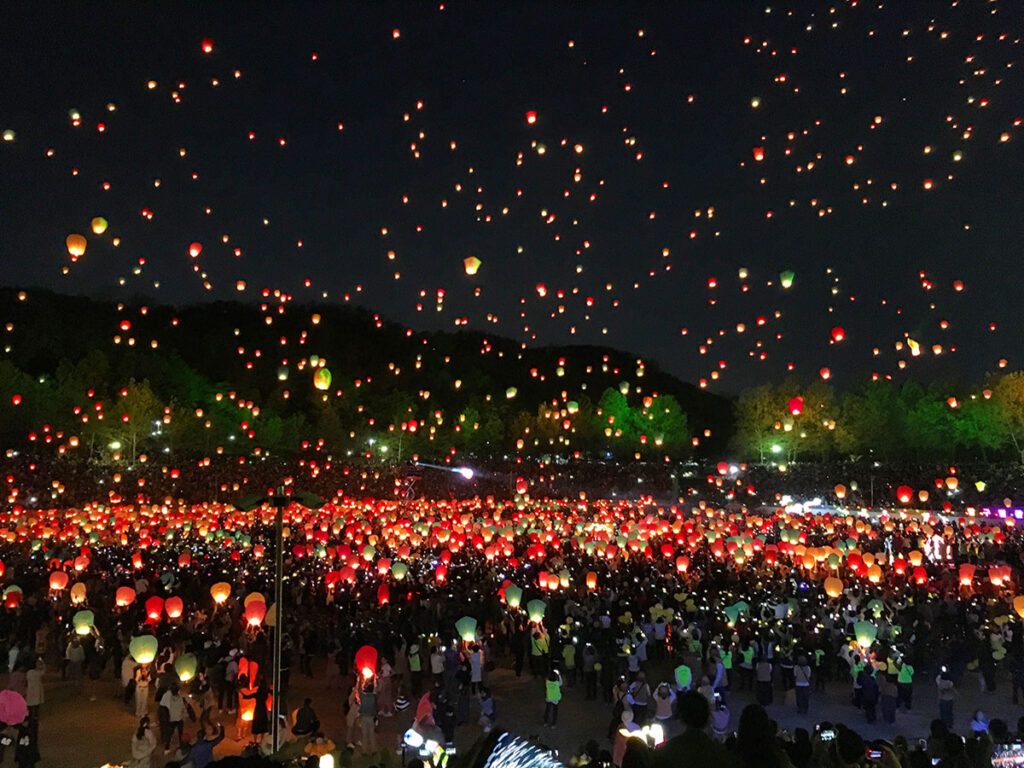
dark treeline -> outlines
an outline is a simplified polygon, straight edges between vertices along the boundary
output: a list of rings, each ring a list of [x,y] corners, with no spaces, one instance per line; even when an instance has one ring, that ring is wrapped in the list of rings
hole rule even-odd
[[[37,454],[55,452],[102,462],[160,453],[180,457],[297,453],[306,450],[391,461],[419,455],[424,461],[462,451],[482,456],[559,454],[678,459],[723,449],[731,430],[731,402],[691,386],[624,352],[589,346],[524,349],[514,340],[474,333],[415,333],[348,305],[302,306],[271,296],[262,304],[220,303],[183,307],[107,302],[40,291],[0,290],[5,355],[0,360],[0,440],[3,448]]]

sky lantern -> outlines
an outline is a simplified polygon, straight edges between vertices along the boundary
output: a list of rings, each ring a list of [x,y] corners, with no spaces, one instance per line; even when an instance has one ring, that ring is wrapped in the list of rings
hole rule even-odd
[[[527,124],[532,125],[536,123],[537,119],[537,112],[534,110],[529,110],[525,113],[525,117]]]
[[[85,602],[87,597],[86,585],[82,582],[78,582],[71,587],[70,596],[71,603],[77,605]]]
[[[118,588],[115,594],[115,602],[117,607],[126,607],[132,604],[136,598],[136,591],[131,587],[127,586],[123,586]]]
[[[586,585],[588,590],[592,591],[596,589],[598,582],[598,577],[595,571],[589,571],[586,576]]]
[[[521,588],[513,584],[506,587],[505,590],[505,600],[510,609],[518,609],[521,603],[523,591]]]
[[[763,146],[755,146],[752,150],[753,159],[757,162],[763,162],[765,155],[765,151]]]
[[[459,637],[463,642],[468,643],[475,642],[478,622],[474,617],[464,616],[455,622],[455,626]]]
[[[396,562],[392,564],[391,569],[392,576],[398,581],[403,581],[408,571],[408,567],[406,563],[402,562]]]
[[[804,406],[804,400],[802,396],[798,396],[789,400],[788,407],[793,416],[797,416],[801,414]]]
[[[73,262],[85,254],[87,244],[86,238],[83,235],[77,234],[71,234],[66,237],[66,248]]]
[[[547,588],[551,591],[557,591],[560,585],[560,580],[558,574],[554,573],[549,573],[547,577]]]
[[[263,621],[267,613],[266,603],[262,600],[257,599],[249,602],[245,605],[244,611],[244,615],[246,622],[249,627],[258,627]]]
[[[819,370],[819,374],[822,380],[827,380],[831,378],[831,369],[827,367],[823,367]]]
[[[923,504],[927,502],[929,498],[929,491],[921,489],[918,493],[918,497],[919,501]]]
[[[958,487],[958,478],[954,476],[948,476],[945,480],[946,487],[950,490],[955,491]]]
[[[1018,614],[1018,616],[1024,619],[1024,595],[1019,595],[1013,598],[1013,607],[1014,611]]]
[[[869,582],[876,584],[880,582],[882,578],[882,569],[877,563],[869,566],[867,570],[867,575]]]
[[[788,289],[792,287],[795,277],[795,273],[790,270],[781,271],[779,276],[780,284],[783,289]]]
[[[970,586],[973,582],[976,568],[973,564],[967,563],[962,563],[959,568],[959,584],[962,586]]]
[[[845,337],[845,330],[840,326],[834,326],[831,331],[831,337],[833,342],[837,343],[843,341]]]
[[[843,588],[843,583],[838,577],[829,577],[825,579],[824,586],[826,594],[831,598],[837,598],[842,594]]]
[[[476,275],[482,262],[478,257],[471,256],[463,259],[464,270],[467,276],[472,276]]]
[[[546,609],[546,605],[543,600],[533,599],[527,603],[527,613],[530,621],[534,623],[539,623],[543,620]]]
[[[11,585],[4,590],[3,597],[4,606],[8,609],[16,609],[20,603],[23,596],[21,588],[16,585]]]
[[[79,610],[72,618],[72,625],[76,634],[81,636],[89,634],[93,630],[95,616],[92,611],[86,610]]]
[[[528,492],[529,488],[528,482],[522,477],[517,477],[515,482],[515,486],[516,492],[520,495],[524,495]]]
[[[129,652],[133,659],[139,664],[148,664],[154,661],[157,652],[158,644],[157,638],[151,635],[144,635],[131,638],[129,646]]]
[[[211,586],[210,590],[211,596],[216,604],[223,604],[229,596],[231,592],[231,585],[226,582],[218,582]]]
[[[683,555],[676,558],[676,567],[678,572],[682,573],[686,573],[689,567],[690,563],[689,557]]]
[[[208,38],[204,38],[201,42],[201,49],[204,54],[211,54],[214,48],[214,43],[212,39]]]
[[[505,392],[506,399],[514,399],[517,394],[517,388],[513,386],[514,387],[508,387]]]
[[[92,232],[96,235],[101,235],[108,229],[108,223],[106,219],[98,216],[92,219],[91,224]]]
[[[167,599],[164,606],[165,611],[169,619],[176,619],[181,617],[184,607],[182,597],[174,596]]]
[[[164,605],[164,599],[155,595],[149,598],[148,598],[145,604],[147,619],[152,622],[157,622],[160,620]]]
[[[900,485],[896,491],[896,496],[901,504],[909,504],[913,497],[913,489],[905,485]]]
[[[194,678],[197,670],[198,662],[197,657],[192,653],[186,653],[176,658],[174,664],[174,668],[178,677],[181,682],[188,682]]]
[[[188,249],[189,254],[192,258],[196,258],[202,253],[203,247],[201,243],[197,242],[192,242]]]
[[[364,679],[368,679],[374,676],[377,664],[378,656],[377,651],[373,646],[365,645],[358,649],[355,655],[355,664],[361,675]]]
[[[313,379],[314,387],[318,390],[324,391],[330,388],[332,380],[332,375],[329,369],[325,367],[316,369]]]
[[[872,622],[864,621],[859,621],[854,624],[854,634],[857,644],[863,649],[868,649],[875,641],[877,634],[877,628]]]
[[[437,583],[444,583],[447,578],[447,567],[444,563],[440,563],[435,570],[435,579]]]
[[[61,591],[67,587],[69,581],[69,577],[67,573],[63,571],[53,571],[49,577],[49,586],[50,590],[57,592]]]
[[[834,492],[837,499],[842,500],[846,498],[847,489],[845,485],[841,484],[834,485]]]
[[[728,474],[729,468],[728,462],[724,461],[719,461],[716,466],[716,470],[720,476],[724,476]]]
[[[921,585],[925,584],[927,581],[927,573],[923,566],[918,565],[914,568],[913,575],[913,579],[916,584]]]
[[[381,583],[378,587],[377,594],[378,603],[381,607],[390,603],[390,593],[389,586],[385,583]]]

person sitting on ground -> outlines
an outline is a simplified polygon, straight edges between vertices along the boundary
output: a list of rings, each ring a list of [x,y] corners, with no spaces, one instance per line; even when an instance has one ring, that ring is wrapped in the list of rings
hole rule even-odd
[[[296,711],[294,725],[292,732],[295,736],[308,736],[314,734],[319,728],[320,722],[315,712],[312,707],[312,699],[306,698],[302,706]]]

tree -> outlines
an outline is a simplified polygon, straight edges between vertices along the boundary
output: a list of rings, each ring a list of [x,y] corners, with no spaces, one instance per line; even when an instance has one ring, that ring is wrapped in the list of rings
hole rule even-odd
[[[768,383],[742,392],[736,404],[735,417],[736,426],[732,442],[733,448],[743,457],[757,456],[759,462],[764,462],[768,456],[788,450],[790,441],[787,433],[783,431],[781,419],[786,411],[786,398],[783,392]]]
[[[1012,373],[1006,374],[996,379],[992,387],[992,400],[1000,413],[1000,425],[1004,434],[1013,446],[1022,464],[1024,464],[1024,370]]]
[[[849,454],[871,453],[878,458],[889,459],[898,456],[904,444],[905,434],[905,418],[901,403],[890,383],[883,381],[871,381],[860,388],[847,393],[843,398],[840,411],[841,415],[837,437],[840,449]]]
[[[122,450],[127,450],[129,462],[134,463],[140,445],[159,430],[154,423],[162,418],[163,408],[150,387],[148,381],[137,382],[133,379],[126,388],[121,391],[121,395],[105,419],[112,438],[121,444]]]

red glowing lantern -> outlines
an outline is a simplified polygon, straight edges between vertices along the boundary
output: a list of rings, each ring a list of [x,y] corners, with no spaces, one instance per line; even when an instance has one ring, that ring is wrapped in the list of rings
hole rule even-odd
[[[180,618],[183,612],[184,607],[182,598],[174,596],[167,599],[164,606],[168,618],[173,619]]]
[[[913,490],[908,486],[902,485],[898,487],[896,492],[897,498],[902,504],[909,504],[913,497]]]
[[[118,588],[115,594],[115,602],[117,607],[126,607],[132,604],[136,598],[136,591],[131,587],[123,586]]]
[[[149,622],[159,622],[164,606],[164,599],[158,596],[153,596],[146,600],[145,606],[147,618]]]
[[[369,645],[365,645],[358,649],[355,655],[355,664],[360,673],[363,678],[368,679],[373,677],[376,669],[378,657],[378,653],[376,649]]]
[[[845,337],[845,331],[841,326],[837,326],[832,328],[831,335],[833,342],[837,343],[842,341]]]
[[[752,148],[752,153],[753,157],[756,162],[761,162],[764,160],[765,152],[763,146],[757,146]]]
[[[687,556],[683,555],[676,558],[676,566],[677,570],[681,573],[686,573],[690,564],[690,560]]]
[[[531,125],[535,124],[537,120],[537,112],[533,110],[530,110],[525,113],[526,122]]]
[[[184,552],[179,555],[178,560],[178,568],[186,568],[190,565],[192,560],[190,552]]]
[[[789,400],[788,407],[793,416],[798,416],[802,412],[804,404],[804,399],[800,395]]]
[[[267,609],[265,602],[257,599],[249,602],[245,606],[244,615],[247,625],[251,627],[257,627],[262,623],[266,615]]]
[[[378,586],[377,596],[379,605],[383,606],[388,604],[390,601],[390,593],[388,585],[383,583]]]

